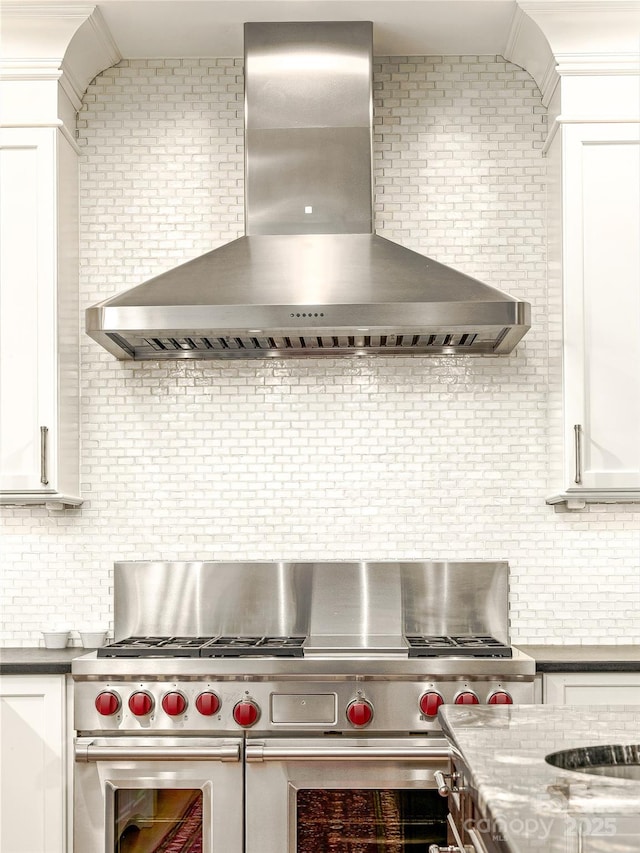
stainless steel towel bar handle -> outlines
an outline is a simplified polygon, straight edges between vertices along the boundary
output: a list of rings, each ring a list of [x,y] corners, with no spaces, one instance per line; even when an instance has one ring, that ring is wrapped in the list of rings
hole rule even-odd
[[[222,761],[239,762],[241,756],[239,743],[224,743],[208,746],[198,746],[178,745],[174,746],[114,745],[95,745],[91,743],[76,743],[74,752],[76,760],[84,762],[115,761],[194,761]]]
[[[385,746],[291,745],[276,746],[259,743],[251,743],[246,746],[246,762],[309,760],[347,760],[378,761],[382,760],[407,761],[444,760],[449,757],[449,750],[445,747],[415,746]]]

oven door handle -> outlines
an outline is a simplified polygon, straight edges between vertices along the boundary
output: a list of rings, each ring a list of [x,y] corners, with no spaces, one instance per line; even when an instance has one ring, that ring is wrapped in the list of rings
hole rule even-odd
[[[302,760],[306,761],[347,760],[380,761],[440,761],[448,759],[450,754],[447,746],[407,745],[381,746],[342,746],[338,744],[324,745],[272,745],[257,741],[246,744],[245,754],[247,762],[286,761]]]
[[[182,745],[154,745],[150,746],[122,744],[108,745],[97,745],[91,741],[84,741],[80,740],[75,743],[74,752],[76,761],[83,762],[116,761],[194,761],[216,761],[237,762],[241,761],[241,751],[239,742],[224,742],[214,745],[200,745],[196,746]]]

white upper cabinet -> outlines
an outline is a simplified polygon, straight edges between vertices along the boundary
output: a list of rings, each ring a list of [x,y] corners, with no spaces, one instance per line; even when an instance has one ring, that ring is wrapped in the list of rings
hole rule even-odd
[[[76,116],[89,80],[121,58],[96,5],[3,2],[0,92],[3,125],[0,139],[0,504],[44,504],[51,508],[80,505],[79,359],[78,150],[75,140]]]
[[[568,129],[566,167],[569,182],[582,189],[582,197],[567,194],[567,204],[582,205],[582,236],[575,241],[573,254],[566,259],[574,274],[566,277],[568,311],[565,316],[566,388],[566,420],[580,427],[575,456],[574,484],[596,489],[640,488],[640,142],[636,129],[628,126],[613,128],[602,125]]]
[[[640,502],[640,57],[637,4],[594,0],[586,4],[578,0],[518,0],[507,56],[530,71],[540,86],[543,104],[548,108],[549,132],[546,143],[548,188],[548,263],[549,313],[545,319],[549,333],[549,407],[550,492],[547,502],[563,509],[582,509],[587,503]]]
[[[27,504],[42,503],[57,507],[82,503],[79,494],[78,232],[77,223],[77,154],[68,139],[55,127],[5,128],[0,131],[0,360],[0,503]]]
[[[550,287],[560,278],[563,316],[563,491],[547,500],[575,510],[590,502],[640,501],[640,136],[637,122],[567,123],[557,133],[549,149],[550,199],[550,229],[558,229],[556,237],[550,235]]]

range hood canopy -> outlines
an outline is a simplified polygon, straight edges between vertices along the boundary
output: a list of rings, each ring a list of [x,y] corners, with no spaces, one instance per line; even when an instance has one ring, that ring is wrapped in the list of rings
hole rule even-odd
[[[86,332],[119,359],[214,358],[248,358],[385,354],[508,354],[531,326],[529,304],[373,233],[372,158],[372,24],[368,22],[246,23],[245,27],[245,219],[246,235],[86,310]]]

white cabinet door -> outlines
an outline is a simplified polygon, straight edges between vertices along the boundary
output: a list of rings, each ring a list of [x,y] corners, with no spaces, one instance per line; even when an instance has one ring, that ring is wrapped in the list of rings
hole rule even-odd
[[[4,128],[0,136],[0,484],[0,502],[54,502],[66,496],[68,503],[79,504],[78,359],[77,190],[77,159],[67,140],[54,128]]]
[[[640,673],[545,673],[543,677],[543,699],[545,704],[608,705],[613,704],[640,704]]]
[[[0,434],[2,441],[2,464],[0,484],[3,490],[39,490],[48,476],[41,462],[41,429],[52,428],[55,423],[55,364],[50,360],[54,349],[55,296],[54,247],[51,237],[54,227],[55,173],[51,148],[32,134],[14,134],[11,141],[4,136],[0,154],[0,299]]]
[[[564,461],[566,493],[580,506],[580,497],[587,500],[640,500],[640,135],[637,124],[571,124],[563,126],[550,153],[550,174],[554,169],[553,159],[559,160],[560,180],[551,183],[551,192],[560,194],[550,218],[551,226],[562,228],[562,240],[550,245],[552,279],[554,269],[562,269],[564,365]],[[552,257],[556,246],[561,257]]]
[[[582,437],[578,470],[572,470],[574,483],[589,488],[621,488],[640,487],[640,145],[637,132],[616,128],[615,138],[607,126],[583,128],[574,126],[567,129],[565,170],[568,186],[575,186],[575,192],[567,195],[565,205],[576,206],[576,211],[567,210],[567,216],[573,214],[582,233],[571,242],[572,250],[566,252],[566,310],[565,322],[566,384],[566,420],[569,427],[569,459],[575,458],[571,428],[581,425]]]
[[[10,853],[66,853],[66,772],[65,749],[65,676],[0,676],[0,852]]]

